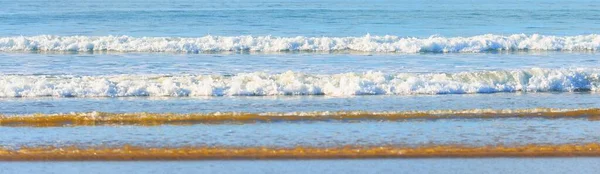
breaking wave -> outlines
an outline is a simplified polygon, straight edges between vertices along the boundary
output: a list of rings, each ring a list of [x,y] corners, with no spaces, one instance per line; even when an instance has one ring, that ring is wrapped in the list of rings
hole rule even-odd
[[[596,91],[600,90],[600,69],[551,69],[533,68],[520,70],[486,71],[450,73],[403,73],[387,74],[380,72],[348,73],[336,74],[309,74],[290,71],[278,74],[271,74],[262,72],[246,73],[241,73],[233,75],[121,75],[99,76],[45,75],[0,75],[0,97],[41,97],[45,96],[68,97],[116,97],[139,96],[170,96],[174,97],[195,96],[235,96],[308,95],[347,96],[358,95],[403,95],[426,94],[457,94],[480,93],[513,92],[557,92]]]
[[[424,38],[389,36],[374,36],[368,35],[361,37],[306,37],[302,36],[292,37],[256,36],[208,36],[192,38],[178,37],[141,37],[119,36],[55,36],[49,35],[5,37],[0,37],[0,51],[58,51],[81,52],[103,51],[118,52],[173,52],[192,53],[215,52],[274,52],[297,51],[343,51],[376,52],[412,53],[427,52],[437,52],[441,53],[456,52],[512,51],[525,50],[554,51],[595,51],[600,49],[600,35],[595,34],[572,36],[554,36],[534,34],[530,35],[521,34],[507,35],[499,35],[487,34],[469,37],[446,37],[432,36],[428,38]]]

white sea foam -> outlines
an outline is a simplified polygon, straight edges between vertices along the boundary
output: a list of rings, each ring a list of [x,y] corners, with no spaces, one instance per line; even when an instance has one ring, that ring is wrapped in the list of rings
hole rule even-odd
[[[231,76],[211,75],[126,75],[104,76],[42,76],[0,75],[0,97],[33,97],[46,96],[69,97],[112,97],[135,96],[210,96],[255,95],[261,96],[272,95],[319,95],[340,96],[363,95],[400,95],[423,94],[455,94],[478,93],[513,92],[519,91],[534,92],[557,91],[561,92],[584,91],[600,91],[600,69],[546,69],[535,68],[523,70],[467,72],[453,73],[432,73],[420,74],[410,73],[388,74],[377,72],[330,74],[305,74],[291,71],[279,74],[270,74],[261,72],[249,73],[242,73]]]
[[[178,52],[191,53],[237,51],[252,52],[310,51],[343,51],[411,53],[426,52],[470,52],[518,50],[567,51],[593,51],[600,50],[600,35],[595,34],[574,36],[548,36],[535,34],[531,35],[517,34],[507,36],[488,34],[470,37],[444,37],[432,36],[428,38],[421,38],[390,36],[372,36],[368,35],[361,37],[306,37],[300,36],[296,37],[250,36],[235,36],[231,37],[221,36],[208,36],[193,38],[171,37],[140,37],[118,36],[56,36],[44,35],[27,37],[23,36],[13,37],[0,37],[0,51],[71,51],[78,52],[101,51],[128,52]]]
[[[586,114],[586,112],[596,112],[600,111],[600,108],[580,108],[574,109],[552,108],[537,108],[515,109],[492,109],[487,108],[483,109],[450,110],[423,110],[401,111],[385,111],[381,112],[361,111],[309,111],[287,112],[265,112],[261,113],[241,112],[223,112],[176,114],[169,113],[162,115],[169,116],[178,116],[182,117],[199,116],[221,116],[225,117],[230,116],[238,116],[251,115],[266,116],[317,117],[341,116],[348,115],[348,116],[371,115],[390,116],[397,115],[420,115],[424,116],[431,115],[438,115],[442,116],[447,115],[472,115],[470,116],[492,114],[498,116],[505,114],[515,116],[519,114],[532,114],[537,115],[570,112],[579,112],[582,114]],[[8,117],[19,117],[23,118],[34,117],[74,116],[85,117],[95,120],[100,120],[117,116],[125,116],[127,115],[139,117],[154,117],[162,114],[158,113],[139,112],[135,113],[114,113],[93,111],[91,112],[76,112],[64,113],[42,114],[39,113],[35,114],[0,115],[0,119]]]

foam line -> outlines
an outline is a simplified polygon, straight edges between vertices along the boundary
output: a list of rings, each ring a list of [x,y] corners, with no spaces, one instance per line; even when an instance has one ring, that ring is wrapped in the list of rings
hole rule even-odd
[[[407,111],[392,112],[342,111],[334,112],[326,111],[278,113],[274,112],[260,113],[228,112],[204,113],[181,114],[167,113],[105,113],[101,112],[79,113],[55,114],[13,115],[0,116],[0,126],[13,126],[18,127],[23,126],[44,127],[67,126],[88,126],[111,125],[129,125],[152,126],[163,125],[167,124],[174,125],[207,124],[246,123],[273,122],[316,121],[331,121],[336,120],[340,121],[363,120],[392,121],[414,119],[439,119],[460,118],[464,119],[475,118],[485,119],[496,118],[510,118],[514,117],[527,118],[586,118],[590,120],[600,120],[600,109],[596,108],[580,109],[563,109],[541,108],[533,108],[531,109],[506,109],[502,110],[484,109],[456,110]]]
[[[595,51],[600,49],[600,35],[557,36],[536,34],[530,35],[523,34],[503,35],[486,34],[468,37],[447,37],[433,36],[426,38],[388,36],[375,36],[367,35],[360,37],[307,37],[303,36],[291,37],[257,36],[208,36],[192,38],[178,37],[141,37],[119,36],[58,36],[48,35],[4,37],[0,37],[0,51],[35,51],[84,52],[97,51],[120,52],[169,52],[192,53],[217,52],[275,52],[298,51],[326,51],[390,52],[403,53],[436,52],[440,53],[459,52],[510,51],[528,50],[551,51]]]
[[[442,157],[447,158],[502,157],[600,157],[600,144],[575,144],[541,145],[532,144],[520,146],[487,146],[475,147],[455,145],[432,145],[420,147],[403,147],[385,146],[363,147],[303,147],[287,148],[265,147],[178,147],[174,148],[162,147],[161,148],[125,146],[121,147],[101,147],[89,148],[67,147],[27,147],[14,150],[10,149],[0,149],[0,160],[7,161],[51,161],[110,160],[126,161],[135,160],[204,160],[227,159],[334,159],[357,158],[427,158]]]
[[[600,90],[600,69],[554,69],[533,68],[529,69],[446,73],[396,73],[388,74],[376,72],[329,74],[309,74],[290,71],[278,74],[270,74],[262,72],[242,73],[231,75],[121,75],[95,76],[45,75],[0,75],[0,97],[112,97],[157,96],[186,97],[191,96],[263,96],[286,95],[316,95],[339,96],[370,95],[454,94],[492,93],[503,92],[559,92],[596,91]]]

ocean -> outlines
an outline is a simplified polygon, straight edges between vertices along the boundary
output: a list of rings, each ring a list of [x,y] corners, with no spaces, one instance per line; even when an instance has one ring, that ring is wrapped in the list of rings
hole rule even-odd
[[[222,173],[388,173],[392,172],[431,173],[562,173],[567,172],[594,173],[600,160],[600,123],[600,63],[600,4],[592,0],[467,1],[463,0],[407,1],[361,0],[284,1],[280,0],[197,1],[165,0],[124,1],[108,0],[0,1],[0,131],[0,161],[1,173],[132,173],[184,173],[199,172]]]

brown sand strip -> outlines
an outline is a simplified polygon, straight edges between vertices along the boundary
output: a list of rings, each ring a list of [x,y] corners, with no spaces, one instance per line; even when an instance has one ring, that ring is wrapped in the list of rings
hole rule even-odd
[[[460,158],[489,157],[600,157],[600,143],[588,144],[536,145],[512,146],[488,146],[474,147],[446,145],[439,146],[405,147],[382,146],[378,147],[332,147],[328,148],[312,147],[279,148],[261,147],[189,147],[167,148],[155,148],[124,146],[120,147],[106,147],[88,148],[66,147],[59,148],[53,147],[29,147],[16,150],[0,149],[0,160],[7,161],[39,161],[108,160],[126,161],[131,160],[213,160],[236,159],[337,159],[390,158]]]
[[[0,116],[0,126],[24,126],[43,127],[66,126],[84,126],[107,125],[131,125],[152,126],[168,124],[175,125],[208,124],[241,123],[273,122],[286,121],[290,122],[295,121],[317,121],[340,120],[344,121],[361,120],[368,120],[391,121],[413,119],[434,119],[457,118],[499,118],[516,117],[561,118],[588,118],[588,120],[600,120],[600,108],[584,109],[573,109],[569,110],[563,109],[535,108],[533,109],[507,110],[473,109],[471,110],[444,110],[422,111],[382,112],[349,111],[333,112],[301,112],[279,113],[236,113],[232,112],[218,113],[205,113],[185,114],[163,113],[105,113],[101,112],[83,113],[53,114],[16,115],[10,116]]]

